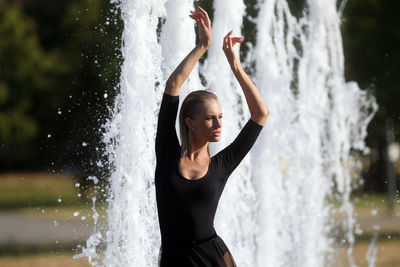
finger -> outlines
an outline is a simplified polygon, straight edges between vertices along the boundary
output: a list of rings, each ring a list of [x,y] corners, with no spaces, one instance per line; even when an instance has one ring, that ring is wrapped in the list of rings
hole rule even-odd
[[[234,47],[238,42],[240,44],[241,43],[243,42],[239,42],[235,41],[237,42],[233,41],[232,42],[232,47]]]
[[[203,19],[201,17],[194,15],[189,15],[189,17],[190,17],[194,20],[199,24],[201,23],[199,22]]]
[[[230,38],[231,33],[232,35],[233,30],[229,31],[231,32],[228,32],[226,36],[224,37],[228,39],[228,36]]]
[[[228,38],[232,33],[233,29],[232,31],[228,32],[226,36],[225,35],[224,40]]]
[[[230,35],[228,35],[227,38],[227,49],[231,50],[233,46],[232,45],[232,41]]]
[[[207,12],[198,5],[197,7],[200,12],[201,12],[205,19],[209,22],[210,20]]]
[[[204,30],[206,27],[203,19],[201,17],[198,21],[199,26]]]
[[[198,12],[191,10],[189,11],[194,15],[201,17],[204,19],[208,18],[201,12]]]
[[[237,43],[243,43],[243,39],[240,37],[234,37],[232,38],[231,38],[233,46]]]
[[[194,10],[190,10],[190,11],[192,14],[190,15],[193,15],[196,19],[197,20],[201,18],[205,19],[205,18],[202,13],[193,11]]]
[[[204,21],[204,25],[207,29],[208,28],[211,26],[211,22],[209,17],[208,16],[207,12],[199,6],[197,6],[197,9],[200,11],[197,13],[200,13]]]
[[[225,38],[223,44],[222,48],[224,52],[228,51],[229,49],[229,45],[228,38]]]
[[[199,22],[199,21],[195,16],[191,15],[188,16],[194,20],[194,21]]]
[[[228,47],[228,40],[229,34],[227,34],[223,39],[223,49],[229,48]]]

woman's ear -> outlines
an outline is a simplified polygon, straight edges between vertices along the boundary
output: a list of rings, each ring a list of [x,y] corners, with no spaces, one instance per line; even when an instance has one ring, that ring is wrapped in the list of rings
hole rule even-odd
[[[192,119],[190,117],[186,117],[184,120],[186,125],[188,128],[189,129],[191,129],[193,125]]]

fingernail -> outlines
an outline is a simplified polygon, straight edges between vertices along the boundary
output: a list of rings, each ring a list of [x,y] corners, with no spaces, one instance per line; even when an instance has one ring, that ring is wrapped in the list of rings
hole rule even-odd
[[[228,38],[229,41],[231,39],[229,35]]]
[[[201,17],[200,20],[201,23],[203,21]]]

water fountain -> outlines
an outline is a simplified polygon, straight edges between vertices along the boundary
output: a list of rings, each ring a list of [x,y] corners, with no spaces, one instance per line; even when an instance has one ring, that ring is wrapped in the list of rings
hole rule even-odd
[[[216,230],[229,246],[239,266],[325,266],[335,261],[333,248],[336,241],[332,235],[335,225],[329,215],[338,210],[344,214],[344,233],[341,238],[349,247],[349,264],[354,265],[351,255],[354,238],[352,233],[354,221],[349,197],[352,189],[352,172],[361,166],[351,151],[368,152],[365,146],[366,128],[376,109],[375,99],[352,82],[346,83],[344,79],[344,62],[340,30],[340,16],[336,9],[336,1],[308,0],[302,18],[293,16],[286,0],[258,1],[258,17],[253,19],[257,26],[257,44],[250,49],[245,64],[255,66],[254,81],[272,112],[255,146],[231,177],[222,196],[215,223]],[[108,147],[108,155],[113,168],[110,184],[107,233],[103,236],[98,226],[79,256],[87,256],[92,266],[157,266],[160,239],[156,209],[154,182],[155,157],[154,144],[157,115],[165,81],[173,69],[195,44],[195,33],[188,12],[193,6],[193,1],[161,0],[121,0],[119,4],[125,24],[123,52],[124,59],[120,84],[121,92],[116,102],[113,118],[109,121],[104,139]],[[234,79],[221,49],[223,36],[232,28],[239,36],[245,9],[242,0],[214,0],[213,42],[205,62],[193,71],[188,81],[181,90],[180,102],[190,90],[204,89],[198,74],[203,74],[207,81],[206,87],[218,95],[224,114],[223,136],[220,142],[210,147],[213,155],[231,142],[249,117],[243,94]],[[342,205],[338,208],[330,205],[328,199],[337,199]],[[100,243],[105,243],[104,253],[96,250]]]

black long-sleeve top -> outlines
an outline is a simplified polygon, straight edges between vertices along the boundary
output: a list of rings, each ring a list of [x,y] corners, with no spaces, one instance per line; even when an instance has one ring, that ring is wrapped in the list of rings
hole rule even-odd
[[[214,225],[214,218],[219,200],[229,176],[239,164],[254,144],[263,126],[249,119],[236,138],[232,143],[211,158],[207,173],[199,179],[190,180],[182,176],[179,171],[179,164],[181,148],[176,133],[175,124],[179,102],[179,96],[172,96],[164,93],[159,112],[155,147],[156,153],[155,188],[159,221],[161,233],[161,240],[163,244],[184,242],[202,239],[215,233]]]

